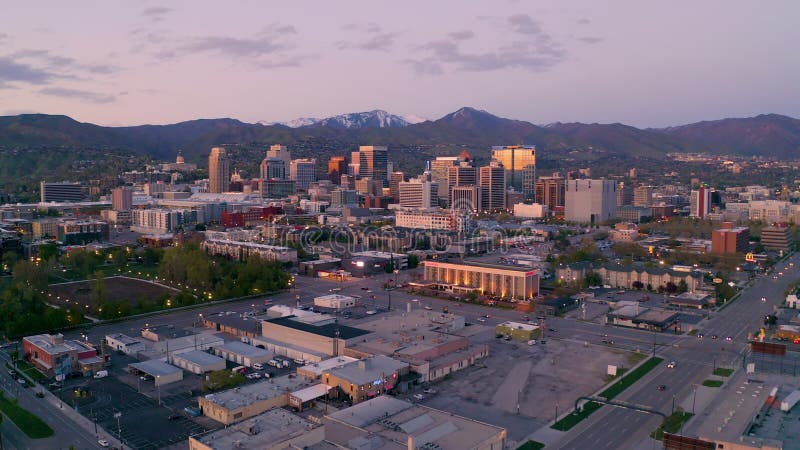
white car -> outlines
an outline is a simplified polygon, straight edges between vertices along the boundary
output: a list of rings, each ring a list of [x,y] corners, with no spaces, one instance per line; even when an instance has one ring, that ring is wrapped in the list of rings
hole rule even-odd
[[[418,401],[422,401],[424,398],[425,397],[421,394],[415,394],[414,393],[413,398]]]
[[[482,322],[486,322],[486,319],[482,317],[480,317],[476,319],[478,320],[476,321]]]
[[[103,439],[99,439],[101,440],[98,440],[98,444],[102,447],[109,447],[110,445],[108,441]]]
[[[672,361],[667,364],[667,368],[668,368],[672,369],[676,367],[677,363],[674,361]]]
[[[426,310],[432,310],[432,307],[428,305],[425,305],[424,308]]]

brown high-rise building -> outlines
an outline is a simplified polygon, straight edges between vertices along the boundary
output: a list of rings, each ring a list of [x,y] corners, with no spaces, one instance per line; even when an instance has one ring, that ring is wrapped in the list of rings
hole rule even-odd
[[[347,174],[348,163],[346,156],[332,156],[328,163],[328,179],[334,184],[339,185],[341,182],[341,175]]]
[[[723,254],[746,253],[749,249],[749,228],[745,227],[734,227],[733,223],[725,222],[720,229],[713,230],[712,235],[712,254]]]
[[[506,209],[506,191],[507,187],[506,170],[502,163],[495,161],[491,161],[489,165],[480,167],[479,172],[479,185],[481,189],[481,206],[484,211],[500,211]]]
[[[557,176],[543,176],[538,179],[536,183],[536,190],[535,197],[538,203],[548,206],[549,210],[552,211],[559,207],[563,207],[565,204],[565,181],[563,177]]]
[[[221,193],[226,191],[228,187],[230,175],[230,162],[226,150],[221,147],[213,147],[209,156],[209,192],[214,193]]]
[[[132,207],[132,190],[127,188],[120,187],[113,190],[112,193],[112,209],[115,211],[130,211]]]
[[[406,181],[404,172],[397,171],[390,174],[390,194],[394,202],[399,202],[400,197],[399,192],[400,191],[399,186],[400,183]]]

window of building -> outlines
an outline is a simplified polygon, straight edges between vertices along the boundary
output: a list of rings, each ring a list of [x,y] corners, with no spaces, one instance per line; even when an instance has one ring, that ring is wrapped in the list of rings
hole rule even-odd
[[[241,412],[237,413],[235,413],[233,417],[235,419],[239,419],[241,418],[243,413]]]

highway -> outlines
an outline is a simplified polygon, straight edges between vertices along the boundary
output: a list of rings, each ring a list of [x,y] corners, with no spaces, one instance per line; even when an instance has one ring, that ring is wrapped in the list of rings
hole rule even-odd
[[[762,325],[764,316],[774,311],[775,307],[782,303],[784,290],[795,280],[788,272],[796,273],[795,268],[786,266],[788,262],[800,263],[800,255],[795,254],[786,261],[778,264],[774,272],[782,271],[788,274],[775,280],[772,275],[762,275],[755,279],[752,285],[741,292],[740,297],[701,325],[705,338],[686,336],[679,337],[672,345],[666,345],[657,350],[657,355],[664,358],[665,362],[616,399],[650,407],[668,415],[672,412],[673,397],[676,405],[691,395],[695,385],[708,378],[714,367],[723,366],[741,368],[742,355],[746,348],[748,334]],[[559,442],[547,448],[572,449],[640,449],[650,433],[657,428],[661,421],[661,417],[631,410],[605,406],[568,432]],[[679,362],[675,369],[667,369],[665,363],[672,360]],[[657,386],[662,384],[668,387],[665,391],[658,391]],[[729,343],[724,339],[729,336],[733,339]],[[711,339],[711,335],[717,335],[718,339]],[[766,303],[760,300],[766,296]]]

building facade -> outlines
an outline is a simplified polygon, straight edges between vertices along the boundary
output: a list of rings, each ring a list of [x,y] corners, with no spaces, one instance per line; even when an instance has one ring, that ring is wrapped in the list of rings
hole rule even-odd
[[[305,159],[296,159],[291,161],[290,170],[290,180],[295,181],[295,187],[298,189],[307,190],[310,184],[316,181],[316,159],[312,158],[307,158]]]
[[[209,177],[209,192],[214,193],[221,193],[227,191],[230,178],[230,162],[225,148],[219,147],[213,147],[209,156],[209,169],[208,173]]]
[[[526,268],[475,263],[454,263],[426,261],[424,269],[425,275],[425,280],[430,282],[440,289],[456,292],[468,292],[477,291],[484,294],[523,300],[533,299],[539,293],[539,275],[537,271]]]
[[[565,220],[573,222],[599,224],[612,220],[616,215],[616,195],[617,183],[611,180],[599,179],[574,179],[566,182],[565,201]]]
[[[496,146],[492,147],[492,160],[500,162],[508,172],[508,184],[517,188],[523,188],[523,193],[525,190],[523,184],[523,172],[527,171],[531,179],[529,182],[528,191],[534,190],[535,184],[536,147],[528,145],[515,145],[513,146]]]
[[[506,209],[506,195],[507,181],[506,177],[507,173],[501,162],[493,161],[487,166],[481,167],[479,171],[479,182],[481,197],[481,205],[482,211],[501,211]]]
[[[54,182],[50,183],[42,181],[40,184],[40,201],[44,203],[55,202],[79,202],[86,199],[86,189],[82,183],[72,182]]]

